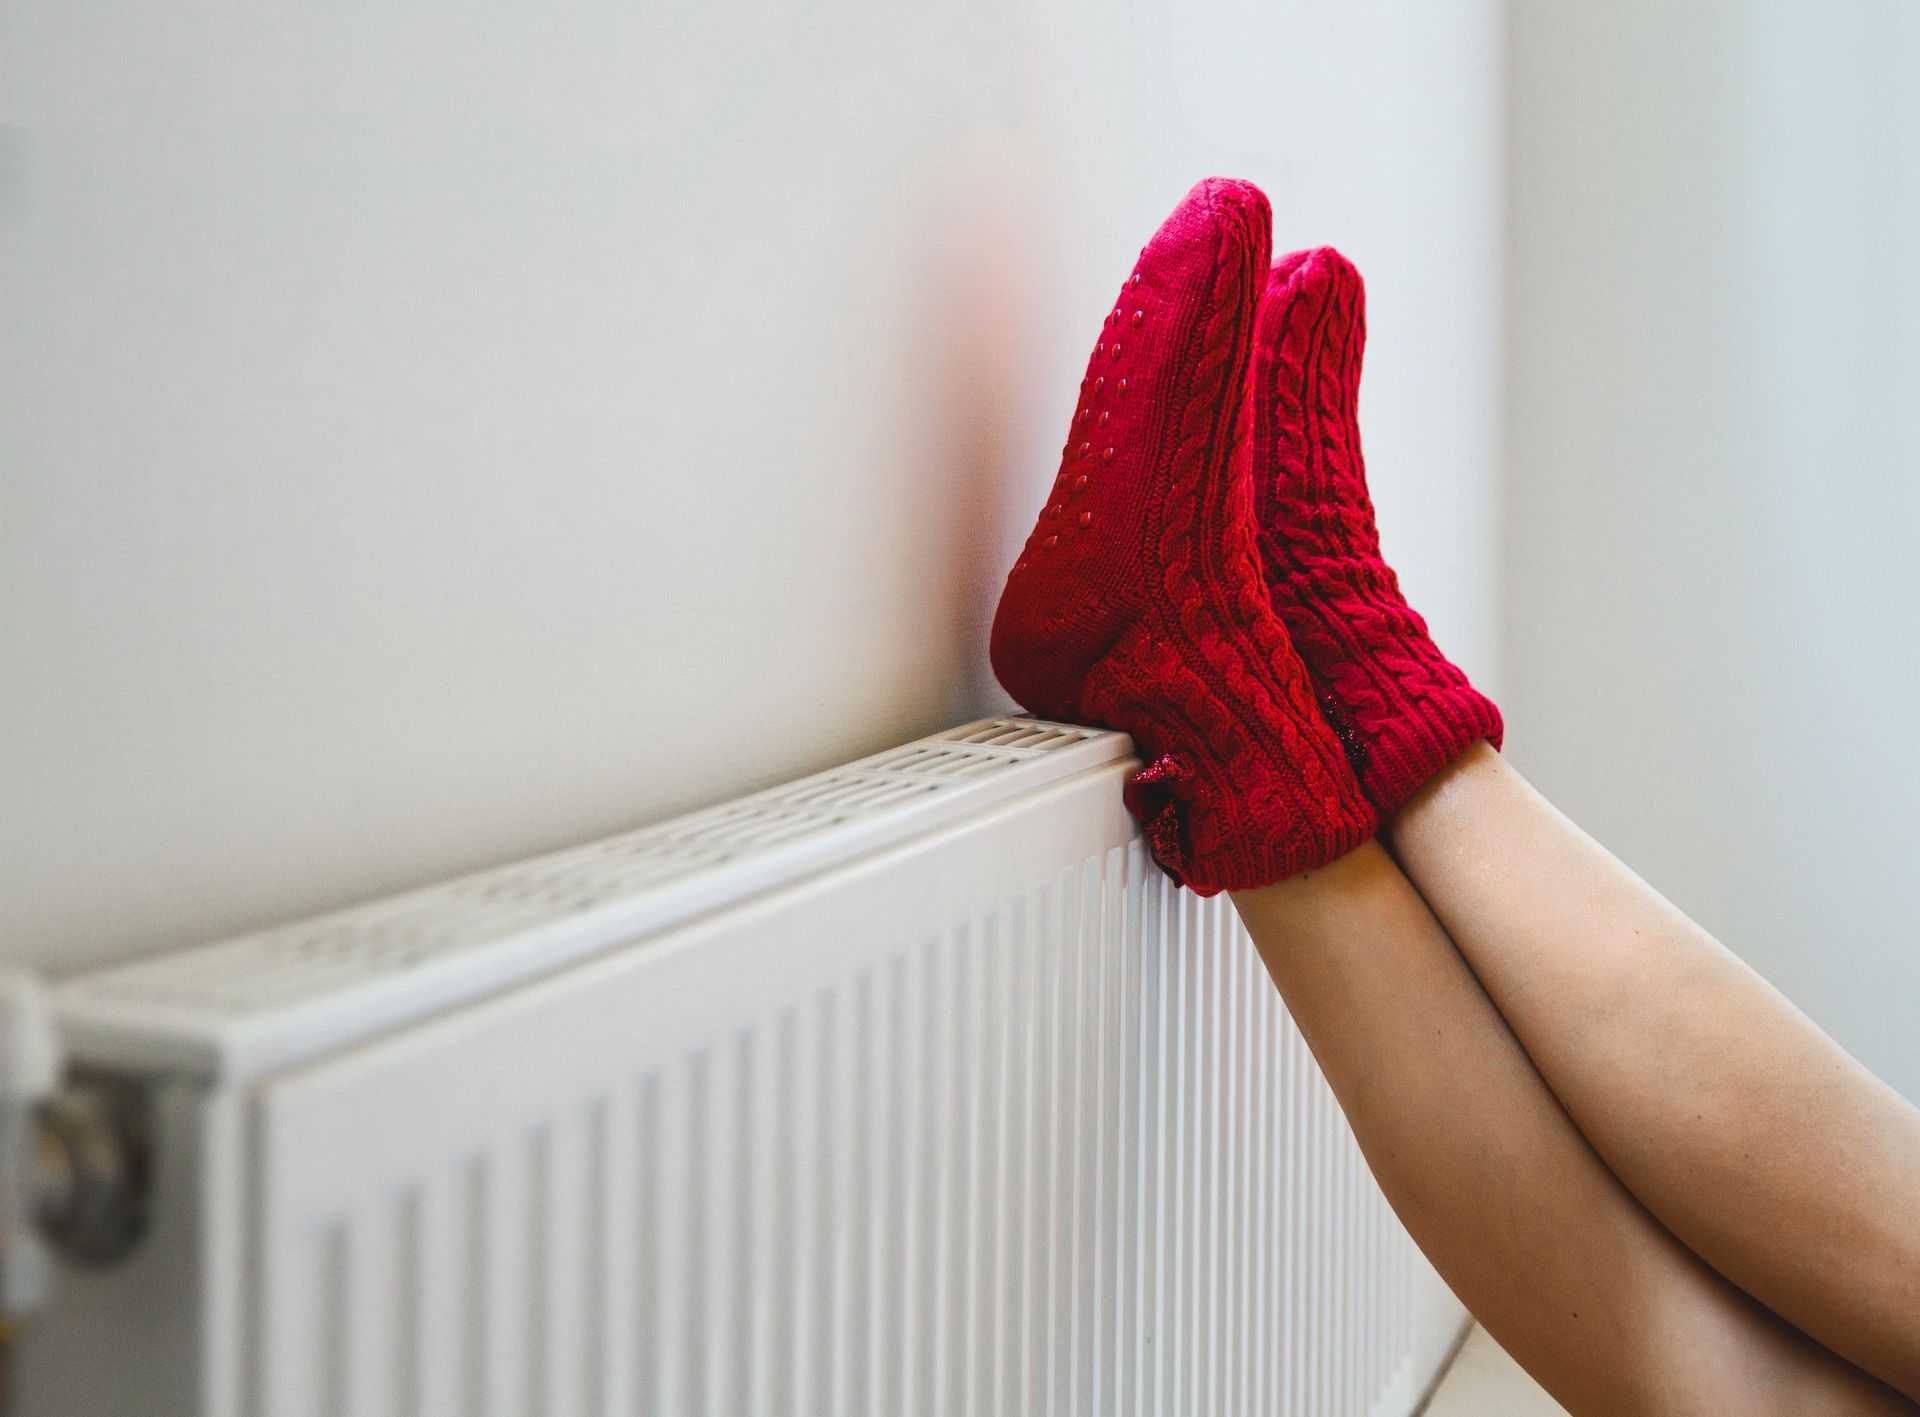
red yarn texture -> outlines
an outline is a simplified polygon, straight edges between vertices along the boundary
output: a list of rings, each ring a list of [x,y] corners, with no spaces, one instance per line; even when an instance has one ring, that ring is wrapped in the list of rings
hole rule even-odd
[[[1356,410],[1365,334],[1364,285],[1354,266],[1331,247],[1290,254],[1274,266],[1260,312],[1255,352],[1257,503],[1261,555],[1273,604],[1319,687],[1323,710],[1344,743],[1355,774],[1383,815],[1390,815],[1479,738],[1501,745],[1502,715],[1437,648],[1423,619],[1408,605],[1382,552],[1366,482]]]
[[[1145,247],[1092,355],[1052,495],[1008,580],[994,622],[990,655],[1001,684],[1027,709],[1044,717],[1101,724],[1129,732],[1151,763],[1127,788],[1128,807],[1145,822],[1156,857],[1173,876],[1202,894],[1263,885],[1323,864],[1368,839],[1377,822],[1316,702],[1316,691],[1270,604],[1260,571],[1253,518],[1249,361],[1269,256],[1270,218],[1265,196],[1248,184],[1214,178],[1197,185]]]

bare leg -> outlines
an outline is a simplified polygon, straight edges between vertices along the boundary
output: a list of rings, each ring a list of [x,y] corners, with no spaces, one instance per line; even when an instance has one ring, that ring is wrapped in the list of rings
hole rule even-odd
[[[1604,1166],[1562,1110],[1424,903],[1383,851],[1371,843],[1320,872],[1233,897],[1261,955],[1331,1084],[1386,1195],[1423,1249],[1479,1320],[1556,1398],[1575,1413],[1912,1413],[1914,1407],[1800,1334],[1726,1282],[1656,1223]]]
[[[1654,1215],[1723,1275],[1830,1348],[1920,1400],[1920,1112],[1857,1063],[1773,988],[1563,817],[1497,755],[1481,743],[1401,810],[1388,829],[1388,843],[1555,1094],[1609,1167]]]

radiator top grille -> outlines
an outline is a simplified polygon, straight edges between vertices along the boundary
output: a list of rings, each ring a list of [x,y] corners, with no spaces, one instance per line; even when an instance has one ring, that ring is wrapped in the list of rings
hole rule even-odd
[[[1132,751],[1126,735],[1018,717],[994,717],[706,810],[591,843],[285,926],[74,977],[56,989],[56,1010],[73,1056],[96,1062],[234,1077],[286,1065],[623,945],[981,811],[1001,799],[1117,761]]]

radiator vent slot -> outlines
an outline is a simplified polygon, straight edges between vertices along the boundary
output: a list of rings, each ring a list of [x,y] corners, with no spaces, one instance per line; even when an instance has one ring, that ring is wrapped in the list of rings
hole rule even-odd
[[[1047,751],[1085,741],[1094,731],[1042,723],[1024,719],[997,719],[984,724],[955,730],[943,738],[950,742],[1025,751]]]
[[[901,750],[898,754],[877,760],[875,766],[894,772],[944,778],[959,778],[1006,770],[1018,761],[1015,757],[966,751],[963,745],[947,746],[922,745]]]
[[[877,773],[844,773],[831,774],[782,793],[781,799],[798,807],[817,809],[845,808],[849,810],[872,811],[925,794],[941,791],[945,784],[892,777]]]

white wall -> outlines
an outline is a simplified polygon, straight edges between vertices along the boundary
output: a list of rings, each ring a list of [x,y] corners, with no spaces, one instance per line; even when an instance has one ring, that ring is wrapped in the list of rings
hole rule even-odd
[[[226,0],[9,0],[0,10],[0,929],[7,956],[64,969],[262,924],[645,821],[933,731],[1003,702],[985,670],[984,633],[1005,566],[1048,482],[1088,340],[1142,240],[1193,180],[1214,170],[1252,177],[1274,196],[1281,242],[1339,242],[1359,260],[1374,293],[1366,423],[1392,553],[1446,640],[1482,675],[1494,668],[1492,468],[1497,440],[1499,13],[1493,1],[829,4]]]
[[[1920,15],[1909,0],[1682,5],[1541,0],[1511,7],[1510,428],[1506,527],[1508,752],[1559,802],[1909,1095],[1920,1098],[1920,912],[1913,813],[1920,785],[1920,395]]]

